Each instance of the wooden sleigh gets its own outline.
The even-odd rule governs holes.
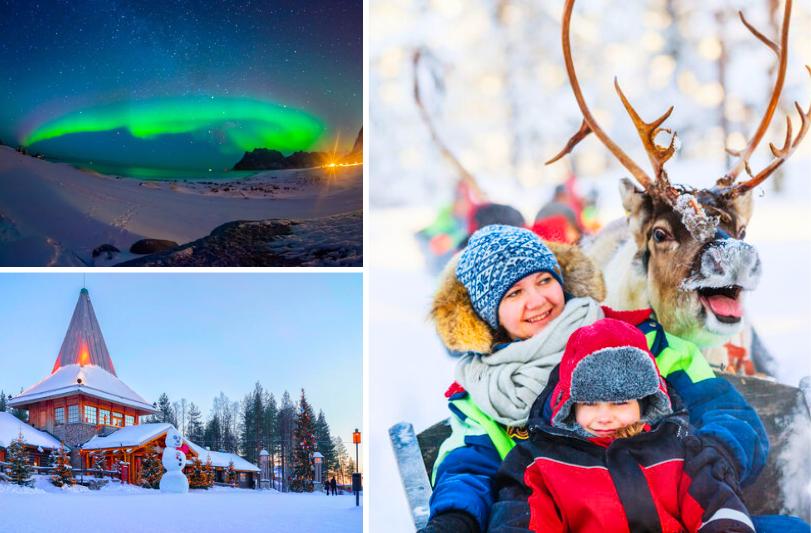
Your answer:
[[[811,379],[805,377],[800,388],[785,385],[758,378],[722,373],[718,375],[730,381],[733,385],[757,411],[768,433],[770,448],[767,464],[754,483],[743,489],[744,500],[753,515],[787,513],[798,514],[807,521],[811,518],[807,497],[802,509],[789,508],[786,496],[783,491],[784,476],[795,476],[807,483],[811,472],[811,442],[801,443],[803,433],[807,435],[811,424],[810,406],[811,400]],[[417,530],[423,527],[428,519],[428,503],[431,493],[429,478],[441,444],[452,432],[447,419],[435,424],[418,434],[414,433],[413,427],[407,423],[394,424],[389,431],[401,476]],[[802,454],[806,458],[800,471],[793,470],[788,465],[787,455]]]

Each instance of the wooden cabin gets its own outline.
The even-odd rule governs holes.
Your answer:
[[[119,379],[108,351],[87,290],[82,288],[60,350],[50,374],[8,401],[9,406],[28,410],[28,415],[31,426],[55,436],[54,442],[63,441],[71,450],[72,463],[75,468],[93,468],[95,455],[102,455],[106,471],[120,468],[122,480],[134,484],[138,483],[144,456],[151,450],[164,450],[166,433],[173,425],[166,423],[139,424],[140,416],[158,413],[157,409]],[[258,478],[259,468],[235,454],[208,451],[187,440],[189,451],[188,460],[198,457],[205,463],[208,456],[212,459],[216,476],[223,481],[229,463],[233,462],[240,478],[240,486],[254,487]]]
[[[8,404],[13,407],[27,409],[29,423],[36,428],[48,432],[71,447],[78,447],[96,435],[108,434],[120,428],[138,425],[141,416],[156,413],[156,409],[121,380],[117,375],[89,297],[88,289],[82,288],[59,353],[49,375],[11,399]],[[78,456],[74,455],[74,467],[84,466],[77,463]]]
[[[10,413],[6,412],[0,412],[0,464],[8,461],[7,447],[22,434],[25,449],[28,455],[30,464],[37,466],[45,466],[49,464],[49,458],[52,451],[59,448],[60,442],[51,435],[39,430],[20,420]]]
[[[123,461],[127,470],[122,470],[122,479],[135,485],[139,482],[143,458],[153,450],[161,453],[165,447],[166,432],[176,428],[168,423],[149,423],[136,426],[123,428],[105,436],[96,436],[82,446],[80,453],[84,464],[93,465],[93,455],[99,454],[103,456],[105,468],[111,470],[114,463]],[[225,477],[229,463],[233,462],[239,478],[239,486],[243,488],[258,488],[259,468],[233,453],[208,451],[184,437],[185,451],[188,461],[185,472],[188,477],[192,467],[191,463],[194,458],[199,458],[204,465],[210,457],[214,469],[215,481],[225,483]]]

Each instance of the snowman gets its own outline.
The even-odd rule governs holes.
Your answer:
[[[160,481],[160,489],[163,492],[176,493],[188,493],[188,480],[182,471],[186,464],[186,456],[184,452],[179,449],[182,444],[182,438],[178,432],[172,427],[167,433],[165,443],[166,447],[163,452],[162,457],[162,463],[166,471],[163,475]]]

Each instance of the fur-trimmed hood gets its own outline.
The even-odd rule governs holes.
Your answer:
[[[434,297],[430,314],[441,340],[449,350],[456,352],[466,352],[471,351],[484,354],[491,353],[496,332],[482,319],[475,313],[466,289],[456,278],[455,272],[459,253],[448,264],[441,275],[440,285]],[[574,297],[591,297],[600,302],[605,298],[605,286],[602,274],[598,267],[577,246],[544,241],[556,256],[562,270],[564,283],[564,291]]]

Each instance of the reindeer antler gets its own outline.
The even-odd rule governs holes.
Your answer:
[[[674,108],[673,105],[662,115],[651,123],[647,123],[643,121],[627,99],[622,91],[616,78],[614,81],[615,88],[626,110],[629,114],[639,134],[640,138],[654,168],[654,175],[657,180],[662,180],[669,185],[663,166],[675,153],[675,143],[677,135],[669,129],[660,127],[671,114]],[[658,145],[655,141],[656,136],[663,131],[671,134],[671,139],[669,145],[665,147]]]
[[[669,146],[663,147],[655,143],[655,138],[660,131],[669,131],[660,127],[673,111],[672,107],[663,115],[651,123],[644,122],[639,116],[624,95],[615,78],[615,87],[638,132],[654,168],[654,181],[617,145],[613,142],[596,121],[589,109],[582,94],[573,64],[570,37],[570,21],[575,0],[567,0],[565,4],[562,25],[562,44],[565,66],[574,95],[584,118],[579,130],[569,140],[563,150],[545,164],[551,164],[571,152],[578,143],[592,131],[626,169],[632,174],[645,190],[652,193],[656,191],[672,202],[676,195],[667,179],[662,165],[675,153],[675,134],[673,134]]]
[[[805,113],[798,102],[794,102],[802,124],[796,137],[792,138],[792,125],[790,117],[786,116],[787,126],[786,137],[782,148],[778,148],[770,142],[770,149],[775,158],[769,165],[756,175],[753,175],[749,166],[749,159],[765,134],[776,110],[785,79],[788,55],[788,37],[792,4],[792,0],[786,0],[779,45],[765,36],[747,21],[742,12],[739,12],[740,19],[746,28],[778,56],[778,74],[766,110],[757,129],[745,147],[738,151],[727,151],[740,159],[735,166],[724,176],[717,181],[717,186],[721,188],[721,194],[728,197],[735,197],[752,189],[769,177],[791,155],[807,133],[811,119],[811,109]],[[747,181],[740,183],[735,182],[742,169],[751,177]],[[806,67],[811,75],[811,68]]]

